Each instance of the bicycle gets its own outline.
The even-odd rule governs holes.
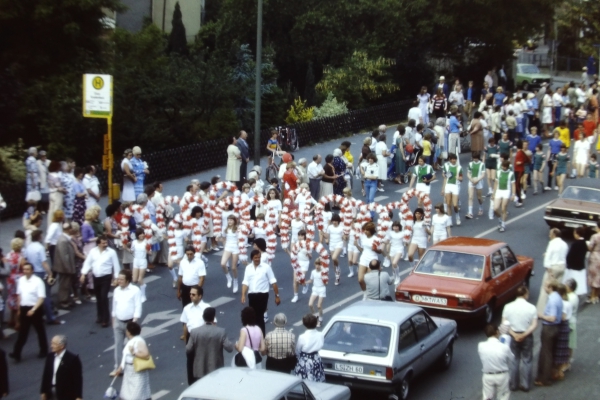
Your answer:
[[[298,139],[295,128],[281,127],[281,126],[276,129],[278,133],[278,142],[281,149],[287,152],[292,152],[299,149]]]

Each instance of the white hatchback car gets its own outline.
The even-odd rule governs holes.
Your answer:
[[[214,371],[196,382],[182,392],[178,400],[318,400],[350,400],[350,390],[344,386],[318,382],[304,381],[296,376],[267,370],[225,367]]]

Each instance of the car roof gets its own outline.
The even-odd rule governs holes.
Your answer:
[[[299,378],[292,375],[271,371],[256,369],[224,367],[216,370],[207,375],[193,384],[182,393],[181,397],[187,397],[203,399],[234,400],[239,398],[256,399],[278,399],[291,388],[303,381]]]
[[[506,243],[494,240],[488,239],[468,237],[462,237],[458,236],[456,237],[452,237],[437,243],[430,248],[430,250],[439,250],[459,252],[481,255],[488,255],[491,253],[504,246]]]
[[[358,318],[365,321],[378,322],[383,321],[398,324],[402,322],[422,308],[406,303],[374,301],[359,301],[345,308],[336,314],[333,319]]]

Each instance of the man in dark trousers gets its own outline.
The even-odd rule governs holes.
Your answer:
[[[237,142],[237,146],[241,153],[240,178],[240,179],[237,183],[239,191],[241,190],[244,183],[246,183],[247,175],[247,165],[250,156],[249,147],[246,141],[247,137],[248,136],[246,132],[242,130],[239,135]]]
[[[41,400],[81,400],[83,383],[81,362],[78,355],[66,350],[67,342],[67,337],[64,335],[55,335],[51,341],[51,353],[48,354],[46,361],[42,378],[41,391]]]
[[[215,319],[216,310],[212,307],[209,307],[204,310],[203,315],[204,325],[191,330],[189,340],[186,346],[186,351],[189,356],[193,357],[193,377],[195,381],[216,370],[224,366],[223,349],[230,353],[233,351],[234,345],[228,338],[224,329],[216,326]]]
[[[72,307],[70,296],[71,289],[76,278],[75,255],[75,251],[71,241],[71,224],[68,223],[63,226],[63,232],[58,239],[55,249],[53,270],[59,274],[59,288],[58,293],[59,305],[61,308],[68,309]]]
[[[9,393],[9,387],[8,366],[5,352],[0,348],[0,397],[6,397]]]

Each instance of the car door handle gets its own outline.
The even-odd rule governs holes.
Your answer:
[[[423,350],[425,346],[424,342],[423,345],[422,343],[420,347],[421,349],[422,350]]]

